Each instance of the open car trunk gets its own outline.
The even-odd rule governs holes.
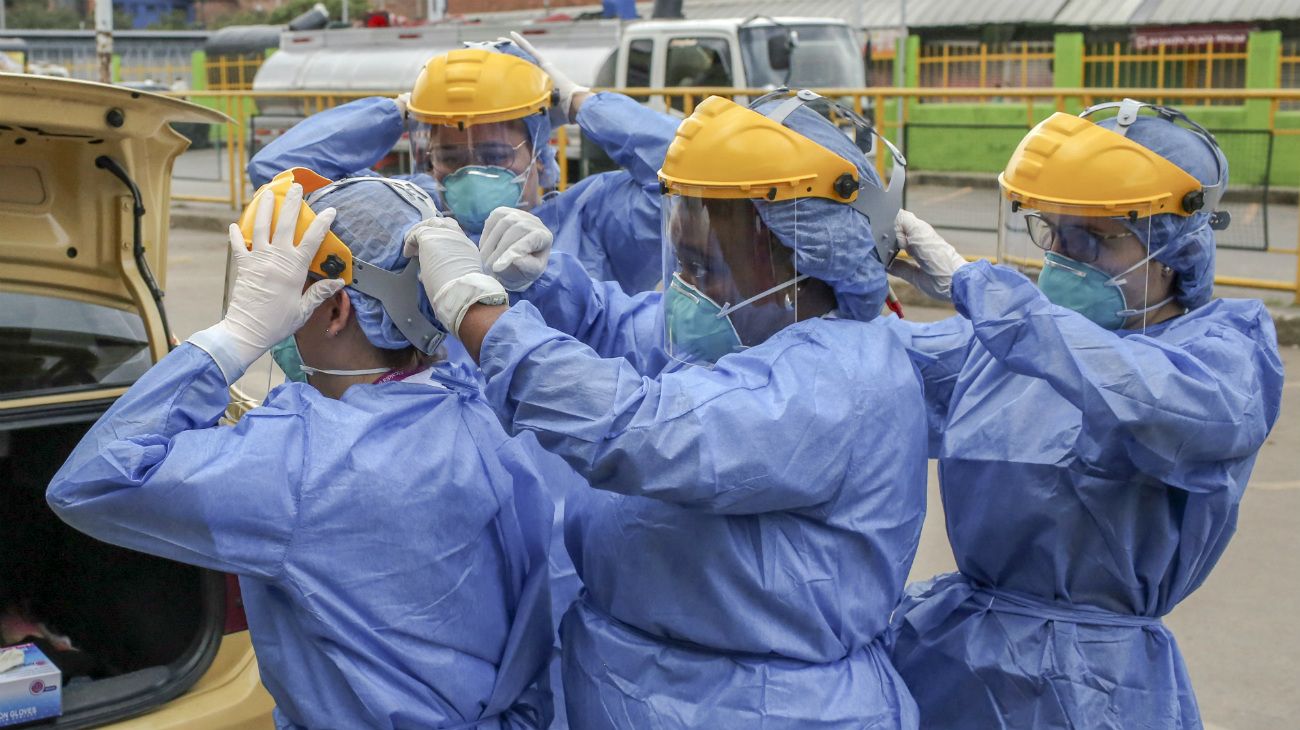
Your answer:
[[[96,418],[168,348],[169,334],[163,307],[172,164],[188,143],[169,125],[180,122],[221,123],[225,116],[182,101],[111,86],[69,80],[0,74],[0,617],[7,642],[37,643],[62,672],[63,715],[45,726],[88,728],[141,713],[179,696],[195,684],[212,663],[224,632],[226,576],[104,544],[63,524],[45,503],[46,486]]]
[[[46,724],[55,727],[87,727],[138,714],[180,695],[199,678],[211,662],[222,637],[225,602],[225,576],[102,543],[63,524],[45,504],[45,487],[98,414],[86,413],[61,415],[67,422],[0,430],[0,524],[5,531],[0,559],[0,611],[23,614],[30,623],[44,623],[50,633],[68,637],[75,651],[56,651],[49,656],[63,673],[64,716]]]

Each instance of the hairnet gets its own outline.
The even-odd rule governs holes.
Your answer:
[[[559,183],[559,168],[555,149],[549,144],[552,130],[549,116],[545,113],[527,115],[522,120],[527,127],[531,147],[538,165],[538,179],[540,187],[544,189],[554,189]],[[480,44],[466,44],[475,47],[482,47],[519,58],[535,65],[539,65],[534,57],[512,42],[499,41]]]
[[[336,209],[336,217],[330,229],[351,251],[354,257],[391,271],[402,270],[410,259],[401,255],[406,232],[423,218],[423,213],[384,183],[357,182],[330,190],[310,202],[314,211],[332,207]],[[381,349],[403,349],[411,344],[400,331],[377,299],[348,287],[348,292],[357,321],[370,343]],[[420,310],[430,322],[438,323],[423,290],[417,292],[420,299]]]
[[[1160,214],[1150,218],[1148,249],[1153,252],[1161,248],[1154,258],[1176,271],[1175,290],[1178,302],[1190,310],[1205,304],[1211,299],[1214,276],[1215,235],[1209,224],[1211,211],[1203,210],[1186,217],[1173,214]],[[1200,135],[1176,123],[1152,116],[1140,116],[1129,128],[1127,137],[1168,160],[1207,185],[1213,185],[1220,180],[1220,165],[1224,175],[1229,168],[1220,150],[1213,150]],[[1112,118],[1100,121],[1099,126],[1114,130],[1117,124]],[[1144,222],[1133,229],[1141,236],[1146,236],[1148,229]]]
[[[800,198],[793,201],[776,202],[754,201],[765,223],[784,244],[794,249],[797,269],[800,274],[808,274],[829,284],[835,292],[840,313],[847,318],[868,321],[879,315],[888,291],[886,272],[875,251],[874,239],[868,218],[848,205],[821,198]],[[827,120],[806,106],[800,106],[784,120],[784,125],[853,163],[862,181],[877,188],[883,187],[873,167],[851,139]],[[761,113],[783,101],[777,98],[756,110]]]

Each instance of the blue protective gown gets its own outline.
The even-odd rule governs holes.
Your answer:
[[[601,147],[622,170],[589,176],[564,191],[549,196],[532,210],[554,234],[553,249],[576,256],[591,276],[602,281],[617,281],[629,294],[653,289],[661,279],[659,184],[657,174],[679,121],[617,93],[598,93],[584,101],[576,117],[583,134]],[[404,131],[404,123],[391,98],[373,97],[354,101],[308,117],[258,152],[248,164],[247,172],[254,185],[261,186],[284,169],[305,165],[331,180],[366,173],[395,147]],[[438,201],[442,195],[430,175],[409,176]]]
[[[915,728],[915,706],[886,656],[882,636],[912,562],[924,516],[925,476],[923,396],[906,354],[883,324],[819,318],[788,327],[757,347],[722,358],[715,367],[665,371],[659,293],[628,297],[614,284],[592,282],[572,258],[558,253],[526,296],[539,306],[520,301],[496,322],[483,344],[481,361],[489,398],[511,432],[534,432],[543,446],[563,456],[594,488],[569,495],[565,538],[587,590],[563,620],[564,679],[569,723],[573,728]]]
[[[279,387],[234,426],[216,426],[229,401],[225,377],[207,352],[185,343],[148,372],[92,428],[50,484],[47,499],[62,519],[94,537],[128,548],[237,575],[264,684],[276,702],[280,728],[543,728],[552,714],[544,675],[552,647],[546,562],[550,508],[530,458],[503,432],[467,374],[443,364],[403,382],[353,386],[337,401],[300,382]]]
[[[1074,312],[1051,304],[1032,282],[1012,270],[978,262],[961,268],[953,279],[953,298],[961,317],[921,327],[893,321],[921,368],[933,417],[947,530],[960,572],[912,586],[896,614],[893,659],[915,695],[925,728],[1199,728],[1201,724],[1192,688],[1174,638],[1160,619],[1204,581],[1234,533],[1239,505],[1256,456],[1278,414],[1282,372],[1272,321],[1258,300],[1218,300],[1140,332],[1104,330]]]

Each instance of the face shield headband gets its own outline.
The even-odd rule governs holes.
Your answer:
[[[1171,123],[1181,123],[1201,138],[1214,156],[1219,173],[1217,182],[1186,194],[1181,202],[1183,209],[1190,214],[1202,210],[1210,211],[1210,227],[1214,230],[1226,230],[1231,223],[1230,212],[1218,209],[1228,185],[1228,175],[1224,165],[1222,152],[1213,134],[1179,110],[1170,107],[1142,102],[1132,99],[1125,99],[1117,102],[1110,102],[1094,105],[1080,113],[1080,118],[1086,118],[1098,112],[1113,109],[1117,109],[1115,133],[1125,137],[1137,119],[1140,111],[1145,108],[1154,111],[1158,117]]]
[[[865,153],[870,147],[869,138],[873,136],[883,143],[893,158],[894,163],[888,185],[882,190],[861,181],[855,181],[847,176],[836,182],[837,188],[857,185],[858,197],[847,204],[869,219],[879,261],[888,266],[900,251],[893,222],[902,208],[907,164],[905,157],[891,142],[882,136],[859,114],[837,102],[805,89],[793,93],[787,89],[779,89],[759,98],[749,105],[756,112],[760,106],[773,99],[786,98],[783,102],[763,115],[781,125],[795,109],[805,106],[825,117],[815,106],[823,104],[853,126],[853,142]]]

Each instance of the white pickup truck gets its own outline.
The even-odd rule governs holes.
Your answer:
[[[860,35],[842,20],[830,18],[758,16],[746,19],[616,21],[608,20],[541,22],[520,26],[483,23],[433,26],[284,32],[278,49],[259,69],[252,84],[255,91],[370,91],[397,94],[410,89],[428,57],[459,47],[463,42],[493,40],[516,29],[576,82],[597,87],[722,87],[739,88],[814,87],[860,87],[866,85]],[[314,100],[284,97],[258,99],[259,114],[253,119],[253,149],[257,150],[316,109]],[[568,157],[574,174],[587,174],[591,165],[576,166],[583,157],[575,126],[570,126]],[[655,97],[646,101],[658,109],[682,109],[682,99]],[[404,155],[404,143],[395,152]]]

